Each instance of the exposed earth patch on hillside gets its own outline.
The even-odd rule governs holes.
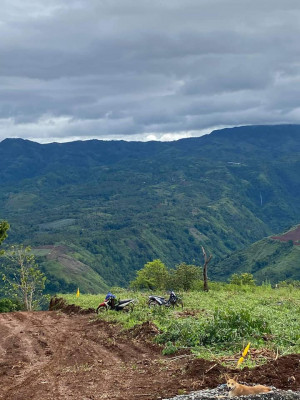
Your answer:
[[[282,242],[293,241],[293,244],[296,245],[300,245],[300,224],[297,228],[290,231],[280,236],[273,236],[272,239],[282,241]]]
[[[69,315],[59,312],[23,312],[0,314],[0,373],[1,383],[0,400],[12,399],[17,400],[30,399],[34,400],[71,399],[76,398],[84,400],[113,399],[117,400],[142,399],[150,400],[175,396],[180,389],[189,392],[205,388],[213,388],[224,382],[224,373],[233,372],[217,363],[199,359],[194,359],[189,355],[167,357],[161,356],[161,349],[150,341],[155,332],[150,326],[141,327],[137,330],[123,331],[120,326],[97,319],[94,315]],[[246,382],[273,385],[281,389],[299,390],[300,374],[300,355],[290,355],[271,362],[269,365],[252,370],[244,369],[239,378]]]
[[[65,281],[68,285],[73,284],[74,287],[68,287],[69,290],[75,290],[79,285],[83,291],[91,293],[97,292],[100,288],[105,291],[108,288],[104,281],[96,271],[95,271],[88,265],[79,260],[80,255],[76,254],[75,250],[68,246],[64,245],[44,245],[35,247],[33,249],[35,255],[43,257],[41,264],[49,279],[53,283],[58,278]]]

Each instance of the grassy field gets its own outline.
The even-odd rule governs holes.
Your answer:
[[[127,329],[147,321],[152,321],[161,331],[154,341],[164,345],[164,354],[172,354],[181,349],[189,349],[198,356],[206,358],[219,360],[225,363],[234,364],[247,343],[251,341],[250,355],[241,366],[253,366],[264,362],[270,358],[292,353],[300,353],[300,290],[290,287],[286,288],[274,289],[267,285],[256,287],[241,287],[216,283],[211,285],[212,289],[208,293],[202,292],[191,292],[183,293],[184,308],[175,310],[162,307],[151,309],[147,308],[147,300],[150,293],[132,292],[118,288],[113,290],[117,297],[123,299],[132,297],[139,300],[132,313],[124,313],[112,311],[101,313],[98,318],[120,323]],[[75,294],[62,295],[67,301],[81,306],[85,308],[96,307],[104,298],[106,294],[92,295],[81,295],[77,298]]]

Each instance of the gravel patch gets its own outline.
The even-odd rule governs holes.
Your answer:
[[[216,399],[229,398],[227,387],[225,384],[223,384],[214,389],[207,389],[199,391],[193,392],[187,395],[179,395],[172,398],[162,400],[207,400]],[[300,400],[300,392],[291,391],[291,390],[286,391],[273,388],[272,392],[257,395],[233,397],[235,399],[264,400]]]

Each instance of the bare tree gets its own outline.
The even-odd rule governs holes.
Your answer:
[[[204,259],[203,272],[203,282],[204,286],[203,287],[204,291],[208,291],[209,290],[208,285],[207,268],[208,263],[209,263],[212,258],[212,254],[211,256],[210,254],[208,258],[205,250],[203,246],[201,246]]]

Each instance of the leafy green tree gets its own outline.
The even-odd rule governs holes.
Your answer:
[[[5,221],[0,221],[0,246],[2,242],[7,236],[7,232],[9,228],[9,224]],[[1,251],[0,253],[1,255]]]
[[[243,273],[239,274],[235,273],[230,278],[230,279],[229,283],[241,286],[242,285],[255,286],[255,281],[252,274],[250,273]]]
[[[34,254],[32,254],[30,247],[18,246],[12,246],[5,254],[5,257],[9,263],[8,269],[11,273],[7,275],[3,275],[3,279],[6,284],[9,294],[20,301],[24,306],[25,310],[30,311],[36,307],[43,298],[42,293],[45,287],[46,276],[40,271],[35,259]]]
[[[4,298],[5,299],[0,299],[0,313],[5,312],[9,312],[21,310],[21,305],[18,301],[14,301],[10,299]]]
[[[137,271],[137,276],[135,280],[131,282],[130,286],[135,289],[148,289],[152,290],[159,289],[166,289],[167,281],[168,283],[169,273],[167,267],[163,264],[161,260],[157,259],[152,261],[145,264],[143,269]]]
[[[202,275],[202,270],[200,267],[193,265],[189,265],[185,263],[182,263],[178,265],[177,264],[176,268],[172,274],[170,281],[170,286],[174,289],[180,290],[181,289],[185,291],[191,290],[195,281],[197,281],[201,279]]]

